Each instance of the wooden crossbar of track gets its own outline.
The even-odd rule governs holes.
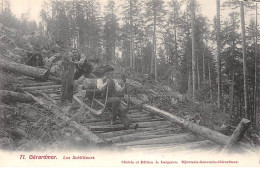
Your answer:
[[[213,142],[203,138],[195,135],[189,132],[183,128],[163,118],[148,111],[142,110],[130,110],[127,115],[130,119],[132,123],[129,129],[126,129],[120,122],[117,118],[117,124],[113,125],[109,125],[109,115],[97,118],[91,118],[87,120],[82,121],[76,125],[88,129],[99,137],[103,140],[109,143],[108,147],[115,149],[131,150],[133,151],[138,150],[138,151],[142,150],[148,152],[163,152],[185,150],[207,150],[214,151],[219,150],[219,145]],[[46,89],[42,89],[43,94],[54,102],[59,100],[59,89],[54,90]],[[135,128],[136,124],[138,124],[137,130]],[[89,113],[86,109],[85,111]]]

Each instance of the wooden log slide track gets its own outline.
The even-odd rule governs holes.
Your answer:
[[[85,103],[80,95],[74,95],[73,98],[74,102],[80,104],[80,109],[70,118],[63,107],[56,104],[60,102],[59,94],[47,93],[48,87],[52,87],[57,90],[60,85],[51,82],[41,83],[43,84],[38,83],[27,85],[21,85],[21,88],[26,92],[19,95],[19,100],[33,101],[47,109],[59,119],[61,124],[66,124],[75,129],[81,136],[85,140],[94,145],[103,146],[114,149],[119,149],[136,151],[155,152],[172,152],[186,150],[188,151],[201,150],[220,152],[220,154],[230,152],[235,150],[244,151],[250,151],[252,148],[247,144],[240,142],[249,125],[249,120],[243,118],[231,137],[227,136],[207,128],[203,127],[167,112],[146,104],[139,100],[131,96],[131,105],[139,105],[138,108],[128,111],[128,115],[132,121],[132,124],[128,130],[119,121],[114,125],[110,125],[108,116],[100,116],[95,114],[96,111]],[[73,118],[82,113],[87,115],[87,119],[78,122]],[[2,94],[10,95],[14,97],[19,94],[5,91],[1,91]],[[95,99],[95,104],[104,107],[104,104]],[[136,124],[138,124],[138,128],[134,129]]]

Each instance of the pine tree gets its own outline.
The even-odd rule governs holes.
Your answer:
[[[178,66],[179,53],[178,49],[179,43],[177,37],[182,36],[179,34],[178,36],[178,28],[181,23],[180,14],[181,16],[181,10],[180,12],[181,5],[177,0],[173,0],[169,2],[170,11],[169,9],[169,19],[166,32],[166,41],[165,43],[166,49],[168,56],[168,62],[176,67]]]
[[[165,12],[163,5],[164,2],[161,0],[148,0],[146,3],[146,16],[148,23],[151,23],[152,21],[153,31],[153,36],[152,34],[153,40],[153,51],[152,55],[151,64],[150,74],[153,75],[154,75],[155,80],[157,81],[157,57],[156,55],[157,51],[156,47],[157,49],[157,27],[158,25],[162,26],[163,14],[164,16]]]
[[[106,11],[104,21],[105,19],[104,32],[104,43],[106,62],[108,65],[111,61],[115,60],[115,53],[116,43],[118,35],[118,27],[119,27],[116,15],[115,14],[115,3],[113,0],[109,0],[107,5],[105,7]]]
[[[260,127],[260,123],[257,121],[258,105],[259,107],[258,100],[259,97],[258,92],[259,94],[257,86],[258,84],[258,67],[257,58],[259,53],[258,52],[258,46],[257,48],[258,44],[257,45],[258,41],[258,37],[259,33],[258,28],[258,7],[256,2],[256,6],[255,23],[255,33],[256,31],[255,38],[255,72],[254,89],[254,111],[255,125]]]
[[[192,0],[191,3],[191,19],[192,41],[192,86],[193,84],[192,89],[193,89],[192,91],[192,95],[193,99],[195,99],[196,83],[195,84],[196,80],[196,52],[195,45],[196,47],[195,40],[195,3],[194,1],[196,0]]]
[[[218,108],[221,108],[221,97],[222,99],[221,90],[221,63],[220,50],[221,46],[220,48],[221,43],[220,36],[220,0],[217,0],[217,25],[216,23],[217,29],[217,66],[218,82],[217,80],[218,84]]]
[[[136,54],[135,54],[137,50],[135,42],[138,37],[137,35],[141,29],[138,24],[138,20],[141,14],[140,15],[141,11],[140,7],[142,3],[137,0],[125,0],[123,6],[122,4],[123,11],[122,9],[122,14],[124,23],[121,30],[122,31],[121,36],[122,43],[124,44],[123,50],[124,50],[127,57],[130,62],[130,68],[135,69],[136,67],[137,62],[136,61]]]

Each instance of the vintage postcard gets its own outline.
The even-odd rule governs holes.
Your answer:
[[[259,16],[260,1],[256,0],[0,0],[0,167],[7,167],[203,167],[260,167],[260,160],[260,38]]]

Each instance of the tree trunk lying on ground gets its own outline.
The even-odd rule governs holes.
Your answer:
[[[141,137],[143,137],[159,135],[164,135],[169,136],[169,132],[171,132],[177,129],[173,129],[172,127],[168,128],[162,129],[157,130],[141,132],[137,132],[132,134],[124,134],[122,135],[109,138],[106,139],[109,141],[113,141],[111,142],[116,143],[128,141],[128,142],[131,141],[139,140],[142,139],[140,138],[145,139]]]
[[[207,150],[212,148],[216,148],[216,146],[214,142],[207,140],[203,140],[205,141],[200,141],[181,143],[183,144],[178,143],[174,143],[162,144],[158,145],[158,144],[143,145],[139,145],[127,146],[126,148],[130,149],[133,151],[137,150],[136,151],[140,150],[146,153],[150,153],[152,154],[160,152],[161,153],[169,153],[183,151],[189,151],[196,152],[194,151],[200,152],[204,149],[208,149]]]
[[[54,82],[41,82],[39,83],[24,84],[20,84],[16,85],[16,87],[20,87],[20,88],[24,87],[28,87],[43,86],[56,85],[56,83]]]
[[[143,104],[142,107],[142,108],[146,110],[154,113],[174,123],[176,123],[181,126],[196,134],[212,141],[218,144],[222,145],[226,145],[226,144],[229,139],[229,137],[218,132],[212,130],[205,127],[203,127],[179,117],[176,116],[171,113],[161,110],[155,107],[151,106],[147,104]],[[134,104],[138,104],[142,102],[134,98],[131,98],[131,100]],[[239,144],[247,148],[251,148],[251,147],[247,145],[240,142]]]
[[[174,152],[187,150],[188,151],[193,151],[194,153],[195,149],[199,149],[200,152],[205,149],[206,150],[210,148],[214,147],[215,143],[209,140],[204,140],[205,141],[188,142],[190,143],[179,144],[175,146],[173,146],[169,148],[155,148],[159,151],[157,152]]]
[[[96,126],[89,126],[89,128],[93,131],[105,132],[116,131],[127,130],[127,128],[122,124],[115,124],[117,125],[112,125]],[[132,125],[128,128],[131,129],[135,129],[135,124],[130,124]]]
[[[0,59],[0,69],[16,72],[30,77],[42,80],[47,80],[49,76],[49,70],[44,69],[30,66],[18,63],[12,62],[6,60]]]
[[[56,89],[61,88],[61,85],[48,85],[46,86],[39,86],[27,87],[23,87],[20,89],[28,91],[41,90]]]
[[[127,128],[122,124],[111,125],[106,122],[99,122],[101,123],[97,123],[97,125],[90,125],[89,128],[93,131],[106,132],[113,131],[117,131],[124,130]],[[139,128],[137,129],[145,128],[149,128],[156,127],[164,125],[170,125],[172,124],[168,121],[155,121],[151,122],[138,122],[138,126],[136,123],[132,122],[131,127],[130,125],[129,129],[134,129]]]
[[[164,129],[171,127],[172,129],[172,126],[167,125],[163,125],[163,126],[148,128],[142,128],[123,130],[119,131],[109,132],[100,133],[100,135],[101,135],[105,138],[111,138],[123,135],[131,134],[139,132],[148,132],[155,131],[161,129],[161,130]]]
[[[33,98],[30,98],[32,97],[26,94],[17,92],[2,90],[0,90],[0,100],[5,103],[15,102],[28,103],[34,102]]]
[[[250,120],[246,119],[242,119],[238,126],[236,128],[229,140],[227,142],[222,151],[222,153],[228,152],[232,152],[236,145],[242,138],[244,135],[246,131],[249,127],[250,123]]]
[[[196,141],[200,140],[200,138],[196,136],[191,134],[184,133],[182,134],[176,134],[172,136],[163,137],[159,138],[149,139],[137,141],[126,142],[124,143],[118,143],[114,145],[119,146],[126,146],[139,145],[143,145],[158,144],[156,145],[162,144],[175,143],[179,143],[191,141]]]
[[[52,113],[63,121],[63,123],[67,123],[74,128],[80,133],[82,134],[84,138],[91,142],[93,144],[101,145],[105,145],[109,142],[101,138],[97,135],[92,132],[91,131],[91,130],[81,125],[74,121],[70,121],[70,118],[66,116],[65,115],[64,117],[65,113],[63,113],[62,109],[53,103],[50,102],[50,101],[39,98],[34,96],[29,93],[26,93],[29,95],[38,103],[43,107],[52,112]]]

